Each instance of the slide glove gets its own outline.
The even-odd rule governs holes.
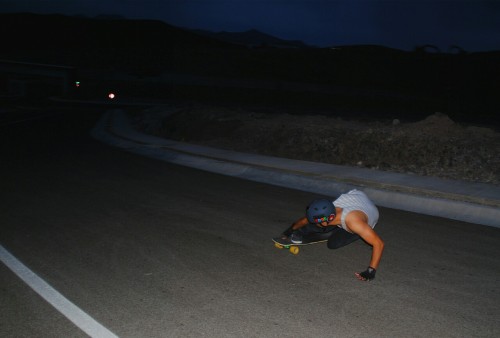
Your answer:
[[[374,279],[375,277],[376,271],[377,270],[371,267],[368,267],[365,271],[358,273],[356,273],[356,277],[360,280],[365,281],[370,281]]]

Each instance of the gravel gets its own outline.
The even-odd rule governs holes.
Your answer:
[[[445,114],[435,113],[420,121],[414,122],[403,122],[399,120],[375,121],[346,120],[314,112],[292,112],[246,107],[233,107],[209,105],[174,105],[157,107],[134,114],[134,120],[137,128],[147,133],[169,139],[244,152],[326,163],[363,167],[378,170],[438,177],[442,178],[500,185],[500,133],[490,128],[459,124],[453,121]]]

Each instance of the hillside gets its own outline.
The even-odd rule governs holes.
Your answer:
[[[18,14],[0,14],[0,27],[1,31],[14,33],[4,35],[0,57],[6,59],[15,59],[19,61],[36,62],[56,64],[60,63],[73,66],[96,68],[111,66],[116,69],[134,69],[144,64],[159,69],[168,68],[174,57],[177,50],[218,49],[229,50],[241,48],[218,40],[200,36],[162,22],[150,20],[96,19],[58,15],[43,15],[24,13]]]
[[[286,158],[372,169],[376,170],[496,185],[500,185],[500,133],[489,128],[459,125],[444,114],[436,113],[416,122],[386,121],[355,121],[329,117],[310,111],[303,115],[292,114],[286,109],[268,111],[254,106],[229,107],[225,106],[181,104],[158,107],[134,115],[135,127],[147,133],[168,139],[249,153],[253,153]]]
[[[445,113],[458,123],[492,124],[500,128],[499,105],[500,52],[447,54],[441,53],[427,53],[425,49],[409,52],[378,46],[337,46],[333,48],[250,48],[212,37],[205,36],[158,21],[111,18],[96,19],[55,15],[26,14],[0,14],[0,29],[5,32],[0,50],[0,59],[74,66],[81,70],[90,70],[130,74],[144,77],[136,81],[128,80],[129,95],[154,95],[155,99],[224,100],[273,106],[315,107],[333,115],[339,114],[376,119],[380,117],[416,120],[438,111]],[[164,73],[202,76],[212,78],[263,81],[267,83],[263,88],[244,89],[232,86],[230,80],[221,86],[171,83],[163,82],[159,76]],[[104,84],[104,79],[97,79],[93,82]],[[157,77],[148,82],[146,77]],[[306,89],[289,90],[290,87]]]
[[[266,34],[254,29],[242,32],[228,32],[224,31],[218,32],[214,32],[196,29],[191,31],[198,34],[218,39],[224,41],[248,47],[257,47],[263,48],[267,47],[282,48],[301,48],[314,47],[312,46],[308,46],[301,41],[295,40],[285,40]]]

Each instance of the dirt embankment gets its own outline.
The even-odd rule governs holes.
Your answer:
[[[151,109],[136,116],[136,126],[148,133],[170,139],[233,150],[296,159],[369,168],[380,170],[494,184],[500,184],[500,134],[489,128],[459,125],[443,114],[436,113],[421,121],[410,123],[402,123],[397,120],[382,122],[348,121],[321,115],[302,115],[261,111],[249,108],[233,108],[201,106],[191,106]]]

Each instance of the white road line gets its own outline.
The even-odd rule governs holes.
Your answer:
[[[106,338],[110,337],[118,337],[87,314],[71,302],[28,268],[24,265],[0,244],[0,257],[1,261],[29,286],[50,304],[88,335],[92,337]]]

